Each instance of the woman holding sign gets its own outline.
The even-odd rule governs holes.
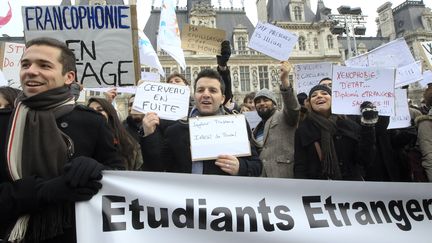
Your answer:
[[[366,166],[369,161],[373,161],[374,149],[374,131],[373,127],[378,119],[378,114],[375,108],[370,102],[366,102],[361,106],[362,112],[362,124],[361,126],[353,121],[342,116],[331,114],[331,108],[332,100],[331,91],[326,85],[316,85],[310,91],[308,99],[311,107],[311,111],[306,118],[300,125],[295,134],[295,155],[294,174],[295,178],[312,179],[353,180],[362,180],[361,167]]]

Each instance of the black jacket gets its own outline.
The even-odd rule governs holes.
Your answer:
[[[362,167],[367,166],[373,159],[375,149],[374,142],[374,132],[373,127],[360,126],[350,119],[340,119],[336,122],[338,129],[333,138],[335,148],[338,158],[339,165],[343,180],[362,180]],[[315,126],[309,118],[306,118],[300,125],[295,134],[294,174],[295,178],[310,179],[329,179],[322,176],[322,172],[321,163],[314,142],[320,143],[321,137],[321,132],[319,128]]]
[[[59,129],[71,138],[74,144],[74,148],[75,152],[73,157],[86,156],[93,158],[99,162],[111,168],[123,169],[125,167],[114,145],[114,139],[112,134],[108,128],[105,120],[101,115],[86,107],[82,106],[76,106],[73,111],[57,119],[57,125]],[[1,148],[0,159],[0,240],[7,233],[14,224],[19,216],[33,212],[41,208],[49,206],[42,203],[37,196],[37,186],[43,179],[37,177],[37,175],[23,178],[13,182],[9,175],[6,157],[7,132],[11,111],[2,111],[0,114],[0,144]],[[76,242],[75,223],[70,228],[66,229],[64,234],[47,242]]]

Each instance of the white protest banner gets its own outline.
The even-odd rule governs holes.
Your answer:
[[[258,114],[257,111],[248,111],[246,112],[242,112],[243,115],[245,115],[245,117],[248,122],[251,129],[254,129],[259,123],[262,119],[261,118]]]
[[[26,41],[39,37],[44,37],[48,36],[65,42],[70,49],[75,53],[77,65],[77,81],[87,87],[98,87],[135,85],[135,82],[140,78],[135,76],[135,69],[133,49],[134,42],[132,36],[132,26],[131,7],[123,5],[119,6],[115,5],[97,5],[89,6],[82,5],[78,6],[23,6],[22,13],[24,24],[24,30]]]
[[[1,69],[0,71],[0,86],[7,86],[8,84],[8,82],[5,77]]]
[[[426,64],[430,67],[428,68],[432,70],[432,41],[428,41],[426,42],[421,42],[420,45],[420,53],[423,58],[426,62]]]
[[[4,76],[7,81],[7,85],[11,87],[21,89],[20,79],[19,75],[20,71],[20,61],[25,49],[25,44],[20,43],[4,42],[4,48],[3,57],[3,64],[2,68]]]
[[[132,243],[152,242],[165,243],[171,242],[182,243],[200,242],[213,243],[261,243],[265,242],[278,243],[294,242],[345,243],[383,242],[390,243],[429,243],[432,224],[432,187],[427,183],[367,182],[287,179],[185,174],[124,171],[103,171],[102,190],[89,201],[76,203],[76,226],[78,243],[92,243],[96,242],[113,243],[123,242]]]
[[[346,66],[357,67],[361,66],[364,67],[390,67],[395,68],[407,65],[416,62],[404,38],[400,38],[382,45],[371,51],[355,57],[349,59],[345,61]]]
[[[189,125],[191,149],[191,156],[193,161],[214,159],[220,155],[233,155],[238,157],[243,156],[247,156],[251,154],[246,124],[245,116],[240,114],[236,115],[211,116],[191,118],[189,120]]]
[[[391,68],[371,67],[359,67],[333,66],[332,85],[332,114],[349,114],[360,115],[360,105],[365,101],[370,101],[376,106],[380,115],[386,116],[390,116],[394,114],[394,109],[395,105],[394,100],[394,91],[395,69]]]
[[[285,61],[288,60],[294,46],[297,44],[298,38],[295,34],[291,33],[286,30],[270,24],[258,22],[254,32],[249,42],[248,47],[262,53],[281,61]]]
[[[160,75],[159,73],[147,72],[141,72],[141,80],[148,81],[160,82]]]
[[[432,83],[432,71],[428,70],[423,72],[423,78],[420,82],[420,83],[422,86],[423,87],[427,87],[429,83]]]
[[[154,112],[162,119],[173,120],[177,120],[187,116],[189,107],[190,91],[188,86],[184,86],[172,84],[155,82],[150,82],[144,81],[141,85],[137,87],[136,95],[132,109],[143,113]]]
[[[395,88],[397,88],[414,83],[422,79],[423,78],[422,74],[422,70],[421,61],[418,61],[411,64],[410,64],[397,68],[396,73]]]
[[[407,96],[407,90],[405,89],[395,89],[395,115],[390,117],[390,122],[387,128],[387,129],[391,129],[404,128],[411,126],[411,116],[410,116],[408,103]]]
[[[293,69],[294,71],[294,77],[296,88],[296,93],[298,94],[303,92],[308,94],[310,90],[313,86],[317,85],[322,78],[331,77],[332,73],[332,63],[308,63],[306,64],[295,64]]]

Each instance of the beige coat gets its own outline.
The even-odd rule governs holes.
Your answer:
[[[292,88],[290,88],[286,91],[281,91],[283,99],[283,109],[280,111],[276,111],[266,122],[264,128],[263,146],[261,148],[260,158],[263,163],[263,170],[262,177],[289,178],[293,178],[294,152],[294,136],[299,120],[300,106],[294,93]]]
[[[424,168],[429,181],[432,182],[432,108],[428,115],[422,115],[416,118],[416,122],[418,129],[417,142],[420,148],[422,155],[422,165]]]

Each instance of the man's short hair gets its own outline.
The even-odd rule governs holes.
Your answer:
[[[175,72],[171,74],[166,78],[166,82],[167,82],[171,79],[175,77],[178,77],[183,80],[184,83],[188,86],[190,85],[189,81],[181,74],[177,72]]]
[[[253,101],[255,97],[256,93],[255,92],[251,92],[251,93],[246,94],[243,100],[243,103],[247,103],[248,100],[252,100]]]
[[[329,77],[325,77],[321,79],[318,84],[321,84],[322,80],[323,81],[329,80],[331,81],[333,80]]]
[[[197,81],[201,78],[205,77],[208,78],[216,79],[218,80],[220,84],[222,96],[223,95],[225,94],[225,84],[221,76],[216,70],[212,69],[204,69],[200,72],[199,72],[195,80],[194,85],[194,91],[196,91],[196,87]]]
[[[28,48],[34,45],[43,45],[52,47],[60,49],[61,53],[58,61],[62,64],[63,67],[62,72],[63,75],[70,71],[72,71],[76,72],[76,61],[75,56],[72,50],[69,49],[65,43],[53,38],[45,37],[39,37],[41,38],[36,38],[26,42],[26,48]]]

